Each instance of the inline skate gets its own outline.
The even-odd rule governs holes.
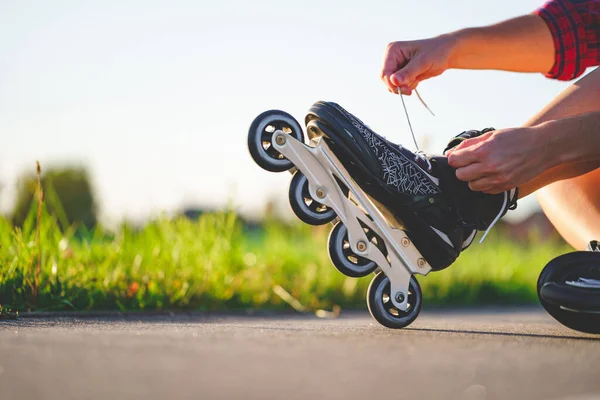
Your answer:
[[[537,284],[538,298],[547,312],[562,324],[572,329],[589,333],[600,333],[600,242],[591,240],[586,251],[578,251],[562,255],[550,261],[544,268],[539,276]]]
[[[422,292],[414,274],[423,275],[446,268],[472,243],[478,231],[488,229],[510,209],[515,208],[518,193],[516,189],[496,195],[490,195],[471,191],[466,183],[458,180],[446,157],[415,153],[378,135],[353,115],[335,103],[319,101],[311,107],[305,119],[308,142],[299,123],[285,111],[273,110],[262,113],[251,124],[248,137],[249,152],[256,163],[267,171],[280,172],[288,170],[293,174],[289,190],[289,202],[296,216],[305,223],[317,225],[335,222],[328,239],[328,250],[331,262],[342,273],[351,277],[361,277],[376,273],[367,291],[367,305],[372,316],[381,324],[389,328],[403,328],[412,323],[419,314],[422,303]],[[485,131],[466,131],[453,139],[446,150],[453,147],[463,139],[479,135]]]

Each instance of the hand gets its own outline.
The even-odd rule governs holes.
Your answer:
[[[383,67],[381,73],[381,77],[391,93],[398,93],[398,87],[402,94],[410,95],[421,81],[439,75],[449,68],[450,58],[456,41],[453,35],[444,35],[434,38],[416,41],[394,42],[389,44],[386,49]]]
[[[463,181],[469,182],[469,186],[472,190],[495,194],[510,190],[530,181],[552,166],[552,157],[549,157],[543,146],[543,142],[538,140],[540,127],[527,127],[493,131],[471,139],[467,139],[446,153],[450,165],[455,168],[457,178]]]

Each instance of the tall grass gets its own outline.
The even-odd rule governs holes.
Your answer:
[[[7,219],[0,218],[0,305],[17,310],[216,310],[258,308],[285,309],[292,305],[306,309],[331,308],[335,306],[365,308],[364,294],[371,278],[356,279],[344,277],[331,265],[326,251],[329,226],[310,227],[299,222],[290,225],[274,220],[267,220],[262,229],[247,230],[233,211],[224,211],[202,215],[196,221],[183,218],[153,220],[139,230],[124,224],[113,233],[100,227],[76,236],[76,227],[62,228],[56,217],[48,214],[40,190],[22,228],[14,228]],[[535,283],[541,268],[553,257],[572,250],[566,244],[538,241],[527,244],[518,244],[493,233],[482,245],[474,244],[448,269],[419,278],[427,305],[488,304],[520,304],[537,302]]]

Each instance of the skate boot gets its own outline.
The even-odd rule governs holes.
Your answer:
[[[572,329],[589,333],[600,333],[600,241],[591,241],[585,251],[578,251],[562,255],[552,260],[545,266],[540,275],[537,282],[538,298],[545,309],[557,320],[564,325]]]
[[[452,264],[462,251],[471,244],[478,230],[487,230],[510,209],[516,207],[517,190],[494,195],[471,191],[467,183],[456,179],[455,170],[449,165],[445,156],[429,156],[422,153],[414,153],[400,145],[392,143],[374,132],[357,118],[335,103],[317,102],[311,107],[306,118],[308,136],[312,139],[322,137],[361,188],[377,203],[383,213],[405,231],[417,248],[435,271],[440,270]],[[449,150],[466,138],[478,136],[492,129],[481,131],[467,131],[453,139],[445,150]]]
[[[424,275],[448,267],[473,240],[478,230],[488,229],[516,203],[517,190],[495,195],[472,192],[465,183],[457,179],[445,156],[431,156],[412,152],[379,136],[359,120],[335,103],[317,102],[310,109],[305,120],[310,141],[305,144],[302,128],[292,116],[282,111],[272,110],[260,114],[251,124],[248,137],[249,152],[256,163],[264,169],[275,172],[290,171],[293,175],[289,190],[289,199],[292,210],[304,222],[315,225],[336,222],[328,238],[328,252],[333,265],[342,273],[351,277],[360,277],[377,272],[367,291],[367,304],[372,316],[381,324],[390,328],[402,328],[413,322],[420,311],[422,300],[421,289],[413,274]]]

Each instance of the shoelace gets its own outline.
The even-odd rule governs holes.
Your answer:
[[[517,189],[512,189],[512,190],[504,192],[503,204],[499,212],[495,218],[486,230],[479,243],[481,244],[489,232],[493,227],[499,220],[505,211],[506,211],[509,200],[513,203],[508,206],[508,210],[516,208],[516,202],[512,202],[517,195]]]
[[[405,114],[412,137],[417,151],[415,153],[415,160],[420,159],[427,163],[428,169],[430,172],[432,167],[428,157],[427,156],[424,151],[420,150],[414,133],[406,105],[403,98],[403,94],[398,89],[398,93],[400,96]],[[421,97],[417,90],[415,88],[415,92],[419,100],[428,111],[434,116],[436,116],[427,105]]]

